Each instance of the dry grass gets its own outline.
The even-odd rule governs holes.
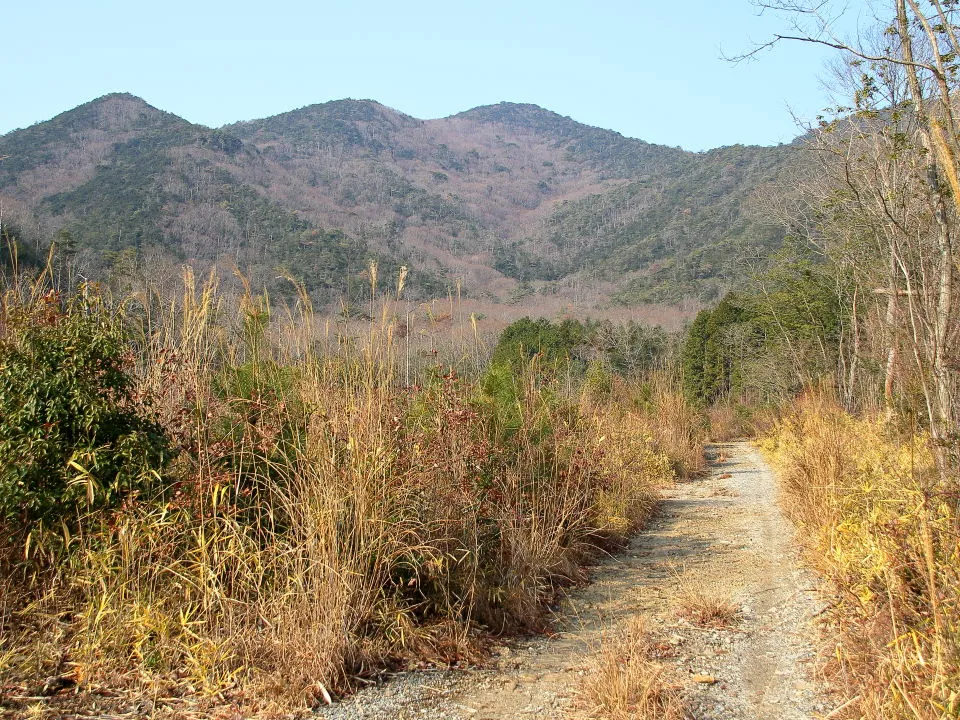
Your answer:
[[[689,403],[678,386],[668,375],[655,376],[652,382],[652,391],[651,410],[647,415],[651,419],[650,432],[658,449],[669,458],[675,473],[679,479],[689,479],[702,473],[706,466],[704,447],[706,436],[701,413]]]
[[[158,497],[132,499],[119,509],[83,518],[65,556],[39,567],[18,548],[3,548],[0,608],[0,682],[30,692],[47,676],[72,676],[83,688],[170,698],[200,695],[239,702],[245,712],[310,705],[350,688],[352,678],[388,665],[475,657],[477,630],[538,629],[558,588],[581,577],[581,567],[602,546],[619,542],[646,519],[672,466],[660,448],[671,448],[687,467],[694,462],[692,422],[687,408],[665,393],[662,405],[671,416],[654,423],[645,411],[614,405],[580,404],[542,383],[534,367],[520,381],[510,404],[482,392],[478,382],[437,364],[405,382],[409,365],[390,303],[361,336],[343,337],[331,323],[313,315],[306,299],[286,312],[249,293],[233,308],[212,280],[199,284],[188,272],[181,297],[169,302],[142,297],[137,382],[157,416],[181,451]]]
[[[687,716],[678,688],[667,680],[663,666],[652,660],[652,644],[643,616],[635,616],[622,628],[609,634],[603,640],[581,684],[580,693],[590,717],[605,720],[681,720]]]
[[[720,404],[709,407],[706,412],[709,426],[709,438],[711,442],[725,442],[739,438],[745,434],[742,419],[738,414],[736,408],[729,404]]]
[[[858,698],[847,710],[854,715],[867,718],[909,718],[916,720],[959,716],[960,710],[960,594],[960,525],[956,512],[957,484],[945,487],[939,479],[926,438],[899,430],[884,419],[853,418],[824,396],[808,395],[763,441],[778,467],[788,500],[787,511],[802,528],[810,560],[834,584],[837,598],[832,614],[837,635],[831,670],[838,684],[846,685],[848,696]]]
[[[733,603],[728,595],[696,584],[685,583],[681,581],[679,585],[680,589],[677,606],[677,616],[701,627],[719,628],[727,628],[735,626],[740,621],[740,612],[738,607]]]
[[[706,413],[709,430],[708,434],[711,442],[720,443],[747,437],[755,437],[769,431],[776,423],[779,411],[775,408],[769,407],[754,407],[728,402],[706,408]]]

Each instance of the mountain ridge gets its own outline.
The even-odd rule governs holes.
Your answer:
[[[593,303],[709,301],[733,282],[728,254],[735,243],[753,242],[770,249],[780,242],[776,234],[743,212],[743,200],[758,186],[776,180],[786,165],[783,147],[729,146],[700,154],[653,144],[579,122],[533,104],[506,102],[480,106],[444,118],[420,120],[372,100],[345,99],[313,104],[264,118],[209,128],[164,111],[129,93],[110,93],[38,124],[0,136],[0,192],[10,219],[49,237],[65,232],[76,241],[91,272],[105,264],[104,254],[147,248],[175,260],[217,264],[229,257],[261,280],[285,273],[314,273],[320,245],[338,258],[330,271],[356,275],[370,259],[417,268],[421,295],[452,284],[495,303],[509,303],[530,294],[569,297],[589,286]],[[303,278],[328,300],[352,283],[321,272],[322,280]]]

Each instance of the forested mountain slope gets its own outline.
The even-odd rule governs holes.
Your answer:
[[[595,287],[598,300],[630,303],[710,300],[734,282],[736,262],[745,253],[762,254],[780,242],[779,231],[744,211],[744,202],[759,186],[777,179],[794,149],[733,146],[699,154],[647,143],[588,126],[532,105],[502,103],[435,120],[420,120],[367,100],[342,100],[310,106],[271,117],[209,129],[157,109],[131,94],[105,96],[44,122],[0,137],[0,190],[6,226],[37,249],[56,238],[88,275],[104,271],[122,253],[241,268],[257,283],[280,288],[287,274],[303,280],[319,300],[330,300],[352,287],[363,288],[362,275],[371,260],[379,261],[383,283],[401,263],[412,269],[408,292],[426,297],[459,283],[466,294],[500,303],[541,292],[563,296],[574,288]]]

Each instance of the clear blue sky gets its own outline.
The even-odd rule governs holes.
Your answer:
[[[108,92],[127,91],[189,120],[211,126],[272,115],[309,104],[348,97],[374,99],[418,118],[436,118],[497,101],[532,102],[580,121],[646,140],[696,150],[737,143],[775,144],[799,134],[789,111],[810,119],[829,102],[819,80],[827,52],[810,45],[784,45],[755,61],[734,66],[721,59],[721,50],[731,55],[785,27],[782,19],[759,14],[748,0],[601,0],[386,1],[382,0],[215,2],[173,0],[155,3],[53,0],[48,2],[8,2],[4,10],[4,57],[0,67],[0,133],[41,121]]]

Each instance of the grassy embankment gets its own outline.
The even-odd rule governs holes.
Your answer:
[[[786,509],[801,529],[810,563],[827,578],[834,597],[830,612],[836,635],[827,672],[852,701],[837,717],[933,719],[958,716],[960,709],[960,532],[957,513],[958,485],[944,486],[939,478],[929,446],[929,437],[904,430],[882,417],[852,417],[822,395],[807,395],[763,438],[763,445],[777,465],[786,495]]]
[[[83,338],[122,329],[126,348],[117,366],[132,383],[111,401],[162,429],[175,457],[131,484],[97,475],[97,459],[109,456],[86,422],[86,446],[61,459],[67,473],[61,494],[30,510],[25,504],[1,518],[0,680],[8,707],[25,709],[30,702],[13,700],[76,684],[88,698],[104,691],[149,698],[150,707],[203,697],[255,709],[316,704],[387,664],[450,663],[475,657],[485,634],[543,626],[545,607],[560,586],[582,579],[582,565],[641,525],[655,503],[657,488],[702,461],[694,414],[666,386],[651,394],[615,377],[610,386],[574,390],[536,363],[517,375],[494,371],[472,378],[436,363],[406,383],[409,344],[397,306],[389,300],[360,336],[346,338],[302,301],[295,309],[270,308],[267,299],[248,294],[234,303],[187,273],[181,297],[168,302],[146,294],[112,303],[88,288],[84,302],[59,296],[41,282],[8,284],[0,311],[0,371],[7,371],[28,344],[51,343],[69,356],[73,346],[58,332],[81,322]],[[42,422],[24,457],[0,459],[29,466],[32,452],[60,429]],[[97,383],[105,370],[97,367],[70,377],[69,383]]]

